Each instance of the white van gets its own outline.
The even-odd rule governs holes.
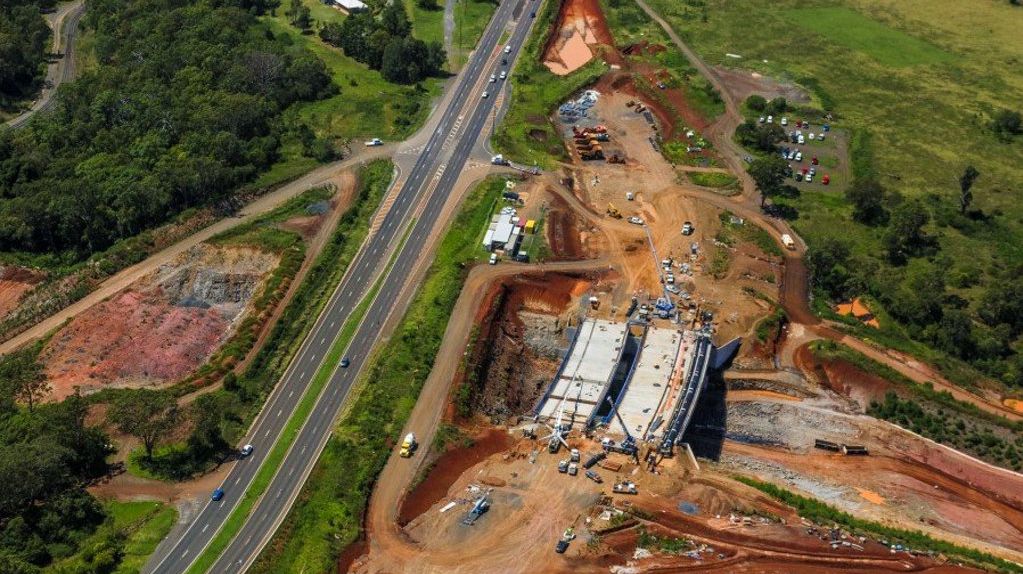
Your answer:
[[[787,249],[794,250],[795,248],[795,243],[792,237],[788,234],[784,234],[780,237],[783,244]]]

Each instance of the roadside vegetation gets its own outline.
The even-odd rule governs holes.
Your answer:
[[[894,387],[887,392],[881,401],[873,401],[866,408],[867,414],[893,423],[928,438],[996,465],[1019,471],[1023,466],[1023,424],[1011,422],[1003,417],[983,411],[974,405],[956,399],[946,391],[939,391],[929,384],[917,384],[891,368],[875,361],[843,345],[830,341],[816,341],[809,346],[816,359],[829,361],[844,361],[865,372],[882,378],[892,383]]]
[[[947,541],[936,539],[922,532],[893,527],[858,518],[825,503],[795,493],[770,483],[743,476],[734,476],[735,479],[772,497],[795,509],[799,516],[822,526],[838,525],[849,530],[853,533],[881,539],[892,545],[900,543],[909,549],[920,552],[933,552],[956,558],[986,570],[993,569],[998,572],[1015,573],[1023,572],[1023,566],[997,557],[982,551],[957,545]]]
[[[147,559],[174,525],[177,515],[174,507],[155,502],[106,502],[103,507],[107,517],[95,532],[83,540],[77,553],[44,569],[43,574],[83,574],[90,573],[135,574],[141,571]]]
[[[9,0],[0,4],[0,119],[4,119],[4,112],[17,112],[18,104],[30,98],[40,87],[45,73],[46,57],[50,44],[51,32],[41,13],[42,9],[51,10],[55,4],[55,0]]]
[[[375,352],[360,383],[357,397],[339,423],[291,512],[253,568],[256,573],[288,573],[300,570],[323,572],[333,568],[341,551],[359,537],[364,513],[374,481],[389,457],[431,368],[469,266],[478,259],[477,234],[489,217],[492,200],[479,186],[467,199],[443,238],[424,282],[392,337]]]
[[[550,119],[551,113],[562,103],[577,91],[595,82],[606,69],[606,65],[598,57],[569,75],[561,76],[552,73],[542,62],[544,45],[556,18],[559,4],[548,0],[537,12],[537,22],[509,78],[511,82],[511,102],[507,112],[494,134],[493,143],[497,150],[520,162],[548,167],[554,162],[566,160],[568,156],[563,140]]]
[[[452,69],[458,69],[467,61],[469,53],[476,48],[481,37],[496,10],[499,3],[495,0],[457,0],[454,10],[455,25],[452,41],[452,54],[448,54]]]
[[[341,218],[332,236],[243,372],[237,374],[234,366],[250,353],[258,335],[259,320],[243,321],[236,333],[200,371],[165,391],[138,390],[110,390],[95,394],[90,400],[111,403],[109,423],[138,438],[144,446],[129,459],[129,470],[139,475],[168,480],[183,480],[206,471],[227,458],[284,372],[366,236],[373,216],[389,186],[393,167],[389,161],[379,160],[362,169],[359,175],[358,192],[353,205]],[[226,243],[273,240],[287,245],[286,249],[294,252],[294,259],[278,283],[272,276],[263,291],[252,300],[255,305],[263,304],[262,312],[269,312],[282,297],[304,257],[304,246],[296,234],[281,231],[273,225],[305,210],[306,206],[327,196],[323,189],[314,189],[251,224],[240,226],[214,239]],[[186,409],[178,409],[176,398],[217,381],[222,387],[197,397]],[[183,427],[191,430],[183,441],[167,441],[172,431]],[[296,237],[282,239],[282,233]]]
[[[47,389],[41,367],[35,360],[39,345],[6,355],[0,362],[0,480],[4,486],[0,498],[0,562],[4,572],[34,573],[56,561],[71,557],[105,519],[104,507],[84,489],[86,484],[106,473],[107,438],[103,432],[85,424],[88,405],[81,396],[74,395],[58,404],[39,404]]]
[[[988,378],[1016,388],[1023,386],[1023,356],[1019,351],[1023,335],[1023,256],[1013,246],[1023,241],[1023,208],[1011,191],[1023,187],[1023,142],[1018,121],[1020,80],[1012,65],[1023,49],[1017,27],[1018,9],[1005,2],[965,6],[953,1],[890,4],[872,0],[845,0],[834,6],[812,7],[790,0],[736,4],[722,0],[650,1],[710,64],[748,69],[808,88],[818,106],[834,115],[833,124],[849,130],[852,179],[844,194],[836,187],[775,198],[778,214],[789,218],[811,247],[809,256],[818,301],[840,301],[868,295],[890,320],[881,322],[881,330],[849,325],[856,334],[933,362],[959,384],[974,386]],[[749,13],[756,13],[756,26],[748,26]]]

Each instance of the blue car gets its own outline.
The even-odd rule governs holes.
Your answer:
[[[212,492],[211,498],[213,502],[219,501],[223,498],[224,494],[224,490],[218,487]]]

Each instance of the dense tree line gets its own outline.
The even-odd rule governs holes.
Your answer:
[[[0,484],[4,485],[0,492],[0,571],[30,573],[58,558],[71,554],[82,534],[92,530],[104,519],[100,504],[82,488],[87,481],[104,473],[106,469],[107,439],[99,430],[86,426],[87,405],[80,396],[74,395],[61,403],[40,405],[26,402],[26,397],[36,397],[43,389],[41,368],[34,359],[36,348],[5,357],[0,364]]]
[[[327,23],[320,31],[320,37],[327,43],[342,49],[346,55],[379,71],[386,80],[396,83],[411,84],[440,73],[446,61],[446,54],[441,42],[426,43],[412,36],[412,26],[402,1],[386,2],[378,12],[368,11],[353,14],[340,23]]]
[[[94,29],[98,68],[62,89],[53,112],[34,120],[26,130],[0,133],[0,251],[67,252],[81,258],[165,220],[188,207],[220,199],[271,165],[278,157],[282,111],[293,102],[319,98],[336,91],[318,58],[276,38],[258,23],[256,15],[271,6],[266,0],[91,0],[84,25]]]
[[[43,2],[20,0],[4,0],[0,5],[0,108],[8,108],[18,101],[27,98],[38,88],[43,77],[44,67],[50,36],[50,30],[41,13],[41,9],[52,8],[53,0],[47,0]]]

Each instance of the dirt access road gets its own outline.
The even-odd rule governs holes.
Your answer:
[[[288,200],[316,186],[327,182],[336,177],[345,170],[358,164],[385,157],[390,157],[394,152],[394,145],[377,147],[357,150],[351,158],[323,166],[294,181],[260,197],[246,206],[235,216],[222,219],[133,266],[124,269],[106,280],[95,290],[78,301],[54,314],[0,345],[0,354],[6,354],[44,335],[98,303],[115,294],[163,265],[172,262],[178,255],[218,234],[270,212]]]
[[[563,262],[523,265],[519,264],[481,265],[474,267],[466,281],[454,308],[432,370],[426,381],[406,426],[415,431],[422,445],[430,445],[448,401],[450,384],[454,379],[474,327],[477,314],[491,283],[503,278],[522,274],[552,272],[581,272],[608,269],[609,263],[605,258],[578,262]],[[423,558],[415,548],[408,545],[397,523],[397,514],[406,489],[419,471],[424,457],[418,456],[408,460],[400,459],[395,451],[376,482],[370,501],[366,519],[370,559],[375,571],[397,572],[406,570],[409,563]]]
[[[687,195],[735,212],[765,228],[780,243],[780,234],[788,234],[796,240],[798,246],[792,251],[786,251],[784,273],[780,287],[780,302],[792,322],[804,325],[803,343],[816,339],[829,339],[848,346],[876,361],[889,366],[917,383],[933,383],[936,388],[950,392],[956,399],[973,404],[986,411],[1003,416],[1014,421],[1023,420],[1022,414],[994,399],[968,391],[950,381],[935,370],[919,362],[903,356],[896,357],[862,340],[836,330],[821,322],[809,309],[809,272],[805,263],[806,244],[784,220],[765,216],[759,208],[760,196],[752,179],[745,170],[743,152],[732,138],[735,128],[745,120],[734,97],[714,70],[697,55],[662,17],[642,0],[636,0],[637,4],[666,32],[676,46],[720,94],[725,104],[725,113],[707,130],[706,137],[711,140],[727,166],[742,182],[743,193],[732,200],[711,192],[685,191]]]

